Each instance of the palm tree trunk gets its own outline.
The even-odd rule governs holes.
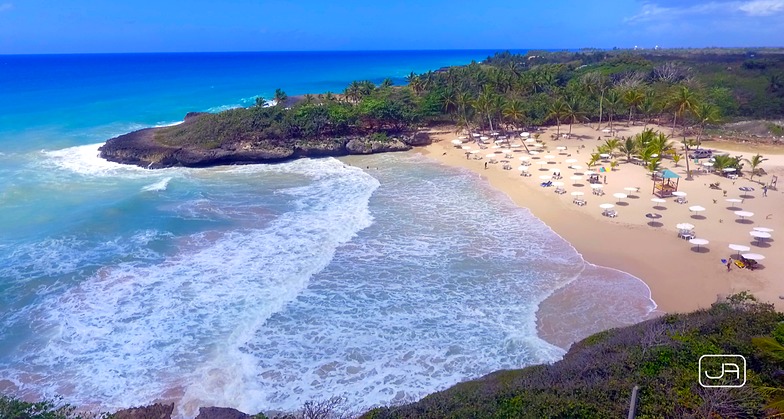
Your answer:
[[[557,122],[557,137],[560,137],[560,119],[558,118],[556,118]]]
[[[630,126],[632,123],[632,119],[633,107],[630,107],[629,118],[629,124],[626,126]]]
[[[674,114],[672,129],[670,137],[674,136],[674,132],[676,124],[677,116],[678,115],[677,112],[675,113]]]
[[[598,125],[597,126],[597,130],[600,130],[601,128],[602,116],[603,109],[602,104],[603,106],[603,101],[604,91],[602,90],[600,98],[599,111],[600,112]]]
[[[686,180],[692,180],[690,168],[690,164],[689,147],[685,137],[684,135],[684,141],[683,141],[685,149],[685,153],[687,170],[687,175]]]

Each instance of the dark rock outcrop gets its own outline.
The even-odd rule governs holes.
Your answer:
[[[249,419],[252,417],[247,414],[232,408],[214,407],[200,407],[198,416],[194,419]]]
[[[431,142],[426,133],[381,140],[363,136],[317,139],[303,139],[274,142],[256,138],[251,133],[235,141],[221,143],[214,148],[199,146],[170,146],[156,141],[156,131],[166,127],[142,129],[110,139],[99,149],[101,158],[118,163],[135,165],[151,169],[180,166],[187,167],[202,167],[233,164],[274,163],[296,158],[338,156],[354,154],[369,154],[410,150],[414,146],[424,145]],[[186,128],[205,113],[188,113],[182,125]]]
[[[130,408],[118,411],[112,415],[112,419],[170,419],[174,408],[174,404],[155,404],[150,406]]]

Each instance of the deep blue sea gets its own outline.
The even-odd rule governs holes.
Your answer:
[[[497,370],[556,360],[565,352],[537,336],[536,313],[549,295],[578,280],[596,290],[596,298],[556,308],[579,319],[564,334],[578,338],[596,330],[640,321],[655,307],[644,283],[624,273],[590,265],[550,228],[472,174],[438,165],[416,153],[369,156],[344,162],[334,159],[300,160],[284,164],[153,171],[106,162],[97,157],[97,148],[106,139],[135,129],[176,123],[189,111],[215,111],[252,104],[257,96],[270,98],[277,87],[291,95],[341,90],[353,80],[391,80],[400,85],[407,74],[485,59],[492,51],[240,53],[0,56],[0,393],[33,399],[61,395],[66,402],[98,410],[111,410],[159,401],[175,401],[179,415],[192,418],[200,405],[231,406],[253,414],[261,410],[296,410],[306,401],[338,395],[356,409],[412,400],[455,383]]]

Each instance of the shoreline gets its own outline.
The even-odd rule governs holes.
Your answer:
[[[725,233],[724,228],[745,231],[761,224],[782,231],[782,216],[748,225],[731,223],[715,218],[717,213],[729,220],[732,216],[718,201],[704,185],[708,180],[727,180],[712,175],[708,178],[695,175],[695,181],[681,180],[681,190],[689,191],[689,205],[677,205],[668,199],[666,211],[677,215],[666,214],[660,227],[646,226],[645,212],[651,211],[651,194],[646,184],[642,184],[646,176],[643,168],[622,163],[619,170],[607,174],[612,178],[605,187],[606,196],[592,197],[590,192],[586,193],[587,206],[572,205],[570,194],[555,195],[552,188],[540,188],[536,164],[529,168],[535,176],[521,177],[515,161],[511,163],[515,170],[502,170],[499,163],[484,169],[484,160],[467,160],[463,151],[449,142],[457,136],[450,127],[430,131],[434,143],[411,150],[439,163],[468,170],[485,180],[494,188],[503,192],[518,206],[526,208],[572,246],[588,264],[626,273],[642,281],[650,291],[650,298],[657,307],[651,315],[667,313],[684,313],[708,307],[722,297],[742,291],[749,291],[762,301],[774,304],[779,311],[784,307],[784,302],[777,297],[784,294],[784,286],[777,284],[775,272],[784,269],[783,261],[775,259],[775,242],[771,242],[772,249],[752,247],[751,251],[765,254],[764,268],[754,271],[734,269],[729,273],[719,260],[733,253],[727,247],[730,242],[746,244],[748,240],[737,231]],[[628,199],[626,206],[617,206],[620,217],[611,219],[600,215],[599,203],[618,201],[611,195],[626,185],[643,185],[636,199]],[[698,236],[710,239],[707,253],[689,252],[689,243],[677,238],[674,224],[688,221],[697,225]],[[755,205],[751,210],[759,213],[775,213],[784,201],[783,193],[771,191],[767,198],[746,201]],[[585,144],[585,150],[578,164],[583,165],[591,149],[601,143],[595,140],[547,140],[549,148],[554,143],[576,149]],[[537,328],[543,340],[563,346],[564,342],[551,334],[537,312]],[[708,207],[707,220],[691,221],[687,207],[696,204]],[[777,155],[762,166],[769,173],[778,173],[784,166],[784,156]],[[539,305],[551,304],[577,282],[578,280],[555,292]],[[597,135],[591,127],[575,127],[574,132],[586,131],[589,139]],[[541,135],[542,140],[555,132],[556,127],[548,127]],[[588,189],[566,185],[567,191]],[[683,163],[674,170],[685,172]],[[672,161],[665,161],[664,166],[672,166]],[[768,211],[758,210],[762,203]],[[718,207],[710,206],[711,198]],[[570,183],[564,167],[566,183]],[[732,190],[726,197],[735,196]]]

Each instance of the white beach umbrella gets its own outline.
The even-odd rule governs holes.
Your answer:
[[[753,237],[760,239],[765,239],[770,238],[772,237],[770,233],[757,231],[751,231],[749,234]]]
[[[618,198],[619,202],[623,199],[627,198],[627,194],[621,193],[615,193],[612,195],[616,198]]]
[[[754,227],[753,230],[756,231],[764,232],[768,233],[772,233],[774,230],[770,228],[764,227]]]
[[[544,146],[542,144],[534,143],[536,144],[532,144],[531,147],[539,148]]]
[[[636,187],[625,187],[624,190],[630,192],[637,192],[638,190],[638,188]]]
[[[680,223],[676,225],[676,228],[680,230],[690,230],[694,229],[694,225],[689,223]]]
[[[578,165],[574,165],[570,167],[575,170],[579,170],[582,169],[582,166]]]
[[[495,145],[490,148],[495,149],[499,149],[502,147],[498,145]]]
[[[546,161],[540,161],[536,163],[543,167],[548,164]]]
[[[589,186],[593,189],[602,189],[603,187],[603,185],[599,184],[592,184]]]
[[[687,196],[687,193],[682,191],[676,191],[671,193],[673,194],[671,195],[678,197],[683,197]]]
[[[545,154],[544,158],[549,160],[554,159],[555,159],[556,156],[552,155],[548,155],[550,154],[546,155]]]
[[[695,238],[689,240],[690,243],[696,245],[698,250],[699,250],[701,245],[702,246],[709,244],[709,241],[705,239],[699,238]]]
[[[665,199],[659,198],[652,198],[651,201],[658,204],[661,203],[665,203],[666,201]]]
[[[471,146],[467,146],[468,145],[460,147],[465,150],[470,150],[471,148]]]
[[[605,133],[609,133],[612,131],[609,129],[602,129],[602,132]]]
[[[754,253],[745,253],[741,256],[746,259],[758,261],[759,260],[763,260],[766,258],[763,255]]]
[[[562,170],[558,167],[550,168],[551,172],[556,173],[560,173],[561,171]]]
[[[599,205],[599,207],[603,209],[610,209],[614,207],[616,205],[608,203],[604,203]]]
[[[738,256],[740,256],[740,252],[746,252],[750,250],[750,247],[748,246],[737,244],[729,244],[729,246],[728,246],[730,249],[738,252]]]
[[[530,133],[528,132],[523,132],[519,135],[522,137],[529,137]]]
[[[726,202],[735,203],[742,203],[743,201],[742,199],[734,198],[729,198],[725,200]]]
[[[576,192],[571,192],[571,195],[574,196],[583,196],[584,194],[584,192],[578,191],[574,191]]]
[[[471,154],[477,154],[481,152],[481,150],[472,150],[468,152]]]
[[[457,145],[461,145],[462,143],[462,141],[457,139],[453,140],[452,139],[451,143]]]
[[[496,136],[501,135],[497,132],[493,132],[489,134],[492,136]]]
[[[489,137],[485,136],[480,136],[479,138],[484,141],[485,140],[489,140]]]
[[[565,163],[572,164],[570,163],[575,163],[579,160],[572,158],[570,158],[565,160]]]
[[[587,170],[585,173],[585,175],[593,175],[597,173],[591,170]]]
[[[493,142],[498,143],[502,143],[506,141],[502,139],[498,139]]]
[[[530,160],[529,157],[525,156],[523,156],[519,157],[519,160],[522,161],[526,161]]]
[[[728,173],[733,172],[737,171],[736,170],[735,168],[729,167],[728,168],[724,168],[723,171]]]
[[[535,143],[536,141],[536,139],[532,138],[527,138],[527,139],[523,141],[526,143]]]
[[[559,146],[555,148],[558,149],[556,150],[562,151],[567,149],[567,147],[563,146]]]
[[[474,133],[471,135],[475,138],[479,137],[482,135],[478,133]]]
[[[650,219],[658,219],[662,218],[662,215],[657,213],[646,213],[645,216]]]
[[[492,153],[488,154],[485,157],[492,159],[494,159],[498,156],[496,154]]]
[[[552,183],[553,186],[560,187],[564,186],[564,182],[560,181],[556,181]]]
[[[518,148],[523,146],[519,144],[514,144],[510,146],[510,147],[514,148]]]
[[[583,176],[575,175],[571,176],[570,175],[570,179],[576,181],[582,180],[583,178]]]
[[[745,211],[736,211],[733,213],[742,219],[743,219],[747,217],[751,217],[755,214],[753,212]]]
[[[539,153],[540,152],[533,150],[535,151],[530,151],[529,154],[532,155],[538,155]]]
[[[543,180],[547,180],[551,179],[551,176],[549,175],[540,175],[539,178]]]
[[[714,165],[714,163],[710,162],[703,162],[702,165],[708,167],[713,167]]]
[[[523,171],[528,171],[529,167],[527,166],[520,166],[519,165],[518,170],[522,172]]]
[[[609,155],[611,154],[604,153],[600,154],[600,157],[604,158],[608,158],[611,156]]]
[[[689,210],[693,212],[697,213],[707,210],[703,207],[701,206],[693,206],[689,207]]]

